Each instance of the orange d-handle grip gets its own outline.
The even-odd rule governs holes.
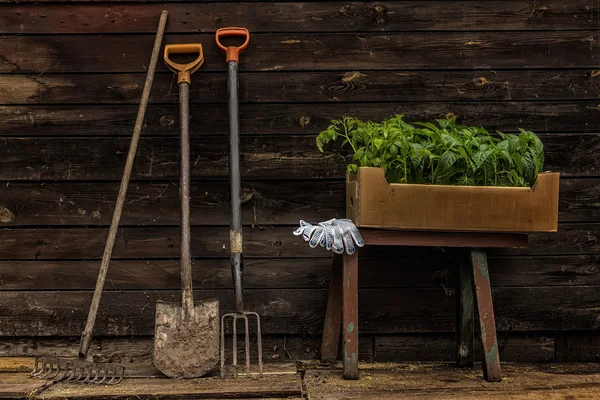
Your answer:
[[[239,62],[239,55],[243,50],[247,48],[250,40],[250,34],[248,29],[239,27],[229,27],[225,28],[217,29],[215,37],[216,41],[219,48],[226,52],[226,62],[233,61]],[[226,36],[237,36],[244,37],[245,39],[244,43],[238,47],[231,46],[227,47],[220,43],[220,38]]]
[[[164,55],[164,60],[170,70],[178,74],[178,83],[186,82],[186,83],[191,84],[191,80],[190,75],[199,69],[204,61],[204,56],[201,44],[172,44],[165,46]],[[175,63],[169,58],[170,54],[198,54],[198,57],[190,63],[184,64]]]

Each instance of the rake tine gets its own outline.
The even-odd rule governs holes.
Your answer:
[[[51,374],[54,370],[55,364],[53,360],[52,360],[46,364],[44,369],[44,373],[37,376],[41,379],[45,379],[49,376],[51,375]]]
[[[85,383],[90,383],[92,379],[96,376],[96,372],[98,372],[93,368],[95,367],[84,367],[86,371],[86,378],[82,381],[80,382]]]
[[[38,371],[39,366],[42,364],[43,364],[44,357],[41,357],[37,356],[34,362],[34,366],[33,370],[29,373],[29,376],[35,376]]]
[[[45,357],[41,359],[40,363],[40,369],[34,374],[31,376],[38,377],[38,378],[45,373],[47,373],[47,369],[48,361]]]
[[[45,379],[52,379],[59,375],[61,371],[61,367],[60,363],[54,363],[53,366],[52,370],[45,376]]]
[[[108,374],[107,370],[103,369],[99,369],[98,373],[92,382],[92,383],[96,384],[100,384],[104,382],[108,378]]]
[[[76,368],[74,375],[77,374],[74,378],[73,381],[76,382],[80,382],[85,378],[84,373],[86,372],[83,366],[79,365],[77,365]],[[77,373],[78,370],[78,374]]]
[[[243,320],[244,318],[245,326],[245,348],[246,368],[247,376],[250,377],[250,358],[249,327],[249,323],[248,319],[246,315],[242,315]]]
[[[121,366],[120,368],[119,366],[118,371],[112,371],[114,375],[112,379],[107,383],[111,385],[120,383],[123,379],[124,375],[124,370]]]

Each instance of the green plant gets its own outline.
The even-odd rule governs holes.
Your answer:
[[[339,120],[333,120],[327,129],[319,133],[316,139],[317,148],[323,153],[325,144],[343,138],[342,146],[350,144],[353,154],[353,163],[348,165],[348,172],[356,172],[359,167],[380,167],[384,169],[389,183],[420,183],[458,185],[493,186],[512,186],[531,187],[535,184],[538,173],[542,171],[544,160],[543,144],[533,132],[521,129],[519,134],[505,134],[499,131],[495,137],[482,127],[458,125],[455,117],[446,120],[437,119],[435,124],[430,122],[417,122],[410,124],[403,120],[403,115],[397,115],[377,123],[346,116]]]

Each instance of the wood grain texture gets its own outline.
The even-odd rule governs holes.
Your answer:
[[[594,332],[565,332],[557,336],[556,341],[556,358],[558,362],[570,362],[579,361],[596,363],[600,362],[600,334],[596,331]]]
[[[239,101],[245,103],[275,102],[280,103],[313,102],[350,102],[383,101],[400,102],[439,101],[596,100],[600,92],[600,79],[594,79],[595,70],[560,70],[484,71],[408,71],[404,72],[384,71],[310,72],[303,73],[281,72],[240,73]],[[0,94],[5,104],[50,104],[54,103],[73,104],[138,104],[145,79],[145,74],[66,74],[20,75],[0,76]],[[190,102],[194,104],[226,103],[226,76],[221,73],[205,73],[196,77],[190,91]],[[174,84],[175,75],[164,73],[155,76],[149,103],[178,104],[178,93]]]
[[[599,256],[595,255],[573,256],[522,256],[489,258],[492,287],[572,286],[596,285],[600,276]],[[419,248],[410,255],[403,255],[402,250],[397,257],[370,257],[360,259],[359,284],[361,288],[417,288],[421,287],[440,288],[451,294],[457,278],[457,260],[443,251],[425,253]],[[72,260],[64,261],[40,260],[36,261],[0,261],[0,281],[3,290],[93,290],[100,260],[80,261]],[[306,251],[306,258],[290,259],[247,259],[243,285],[248,288],[326,288],[331,278],[330,269],[331,257],[309,257],[316,254]],[[179,289],[180,285],[180,269],[178,260],[112,260],[105,286],[107,290]],[[228,258],[217,259],[199,259],[193,261],[194,286],[199,289],[224,289],[232,287]]]
[[[393,370],[383,368],[378,364],[372,368],[365,364],[364,373],[368,380],[356,382],[344,380],[340,377],[338,371],[324,371],[320,369],[308,370],[304,376],[305,386],[310,399],[329,399],[332,393],[347,398],[366,400],[383,400],[404,398],[414,400],[445,400],[452,398],[467,400],[489,399],[502,400],[526,399],[531,400],[561,400],[571,397],[578,400],[594,400],[600,396],[600,389],[597,384],[599,377],[597,366],[581,364],[570,365],[560,364],[506,364],[506,380],[501,383],[489,383],[481,380],[481,373],[468,369],[449,368],[447,364],[439,364],[425,363],[421,364],[407,363],[405,364],[393,364]]]
[[[100,182],[92,183],[12,182],[0,189],[0,226],[87,225],[109,225],[119,186],[119,182]],[[301,219],[316,222],[344,215],[345,182],[341,179],[329,181],[287,181],[283,180],[245,181],[242,202],[243,223],[258,225],[284,224],[295,225]],[[149,182],[139,181],[130,183],[120,225],[179,225],[179,208],[178,185],[177,181]],[[600,178],[571,179],[562,178],[560,183],[559,222],[600,222],[600,202],[595,201],[600,197]],[[229,219],[228,185],[227,181],[210,181],[194,180],[191,187],[192,224],[197,225],[225,225]]]
[[[378,120],[402,113],[407,121],[417,121],[430,120],[455,115],[461,123],[486,127],[492,132],[498,129],[507,132],[516,132],[518,127],[526,128],[537,133],[600,132],[600,111],[597,101],[565,102],[532,102],[420,103],[361,103],[347,104],[334,102],[325,104],[240,104],[240,127],[242,136],[250,134],[313,135],[329,126],[331,120],[346,115],[352,115],[364,120]],[[120,105],[76,106],[48,105],[44,106],[5,106],[0,109],[0,136],[130,136],[137,109],[136,105]],[[191,136],[223,135],[227,134],[227,110],[225,105],[191,105]],[[149,135],[179,135],[178,110],[176,105],[150,105],[147,110],[142,139]]]
[[[109,225],[115,205],[119,182],[71,183],[11,183],[0,190],[0,226],[85,225]],[[298,224],[300,219],[317,222],[335,217],[343,217],[345,185],[342,181],[266,181],[247,181],[243,182],[242,205],[243,224],[251,225]],[[131,182],[129,187],[120,225],[179,225],[179,183],[174,180],[158,182]],[[191,183],[190,195],[191,209],[191,223],[195,225],[228,225],[230,211],[229,198],[229,186],[227,181],[206,181],[196,180]]]
[[[104,362],[111,360],[129,363],[152,363],[154,350],[154,336],[120,337],[101,337],[95,336],[92,342],[88,358]],[[18,338],[0,338],[0,357],[22,357],[31,361],[31,357],[42,356],[78,357],[80,337],[20,337]],[[263,335],[263,358],[265,362],[271,364],[279,362],[284,363],[295,360],[305,360],[318,359],[321,337],[306,335]],[[368,335],[361,335],[359,345],[359,361],[373,361],[373,337]],[[256,346],[250,346],[251,356],[256,357]],[[244,349],[239,346],[239,357],[244,358]],[[231,347],[228,343],[225,351],[229,351]],[[230,342],[231,337],[225,339]]]
[[[82,385],[77,388],[77,398],[103,400],[135,398],[142,399],[172,400],[187,399],[236,398],[298,398],[302,393],[302,386],[301,377],[297,374],[265,375],[259,379],[247,379],[227,380],[221,379],[175,380],[164,377],[131,379],[125,380],[118,385]],[[53,400],[72,398],[74,390],[72,385],[68,383],[59,383],[49,388],[34,398]]]
[[[592,330],[600,328],[596,310],[600,291],[600,286],[580,286],[571,288],[561,287],[497,288],[493,290],[497,327],[499,331]],[[359,289],[359,330],[363,333],[404,333],[455,332],[454,296],[445,294],[443,289]],[[87,313],[92,292],[71,291],[67,292],[43,291],[29,292],[0,292],[0,336],[76,336],[81,332]],[[311,289],[265,290],[247,289],[244,294],[248,309],[254,309],[260,314],[264,334],[318,334],[322,331],[327,295],[326,289]],[[95,333],[100,336],[151,335],[154,330],[156,300],[180,301],[180,291],[146,291],[108,291],[103,294]],[[197,298],[219,298],[221,310],[234,309],[233,291],[221,290],[203,290],[196,293]]]
[[[245,26],[252,32],[290,32],[413,31],[547,30],[572,30],[595,29],[594,16],[598,9],[596,4],[581,0],[544,0],[537,3],[535,7],[519,1],[488,1],[478,4],[468,1],[456,1],[451,4],[445,1],[361,2],[261,2],[259,6],[241,2],[230,4],[215,1],[208,4],[130,4],[122,5],[114,1],[110,4],[33,4],[22,0],[16,4],[3,6],[0,20],[1,34],[42,33],[52,32],[56,34],[75,33],[154,33],[157,17],[164,8],[169,12],[167,33],[186,33],[211,32],[234,22],[233,16],[244,18]]]
[[[101,257],[108,230],[108,228],[78,228],[52,228],[0,229],[0,259],[9,260],[38,260],[69,259],[73,260],[90,259]],[[525,249],[498,249],[489,251],[490,256],[521,255],[538,256],[561,255],[593,255],[600,252],[600,245],[598,223],[561,224],[557,233],[531,234],[529,247]],[[123,227],[118,231],[113,254],[114,258],[132,259],[179,258],[179,227]],[[311,250],[306,242],[291,233],[297,227],[266,226],[253,228],[249,227],[244,228],[244,255],[256,258],[272,257],[283,258],[330,257],[332,253],[320,247]],[[229,235],[227,226],[192,227],[192,257],[229,257]],[[390,248],[385,250],[366,248],[360,254],[372,256],[399,256],[398,248]],[[589,266],[595,260],[591,258],[587,262]],[[415,252],[423,249],[415,248]]]
[[[452,335],[376,335],[375,340],[375,361],[382,362],[451,361],[457,360],[456,343]],[[499,351],[502,362],[550,362],[555,360],[555,338],[551,336],[524,336],[504,332],[498,334],[498,343]],[[474,347],[474,356],[478,361],[481,357],[481,342],[477,340]]]
[[[124,159],[130,142],[129,138],[107,138],[89,137],[59,138],[55,137],[17,138],[0,138],[0,150],[4,156],[0,160],[0,180],[113,180],[121,178]],[[283,179],[300,179],[345,178],[346,164],[352,159],[348,149],[339,149],[339,143],[328,147],[326,153],[320,153],[316,148],[314,136],[281,136],[276,138],[265,136],[243,136],[240,142],[242,179],[278,178]],[[561,171],[561,177],[596,176],[600,175],[600,158],[595,156],[600,150],[600,134],[562,135],[549,134],[540,137],[544,145],[545,159],[544,171]],[[141,137],[131,179],[177,179],[179,173],[178,150],[178,139],[168,140],[157,137]],[[191,138],[191,174],[193,178],[223,178],[228,176],[228,142],[220,137],[197,137]]]
[[[240,71],[270,71],[347,70],[349,64],[355,69],[406,70],[411,69],[474,69],[491,70],[503,68],[598,68],[595,59],[600,52],[596,44],[600,34],[595,31],[568,31],[564,32],[505,32],[500,35],[489,32],[455,33],[434,34],[430,33],[376,34],[369,33],[351,34],[254,34],[252,43],[241,59]],[[40,73],[93,72],[145,72],[154,37],[149,35],[89,36],[40,36],[0,36],[0,72]],[[197,34],[194,39],[202,43],[205,56],[203,71],[224,71],[226,66],[222,54],[218,50],[212,34]],[[178,35],[165,35],[164,44],[188,42],[190,37]],[[156,70],[167,71],[166,65],[159,63]]]

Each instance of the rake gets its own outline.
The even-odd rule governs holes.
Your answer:
[[[31,377],[59,381],[100,384],[104,383],[112,385],[120,383],[124,375],[124,368],[121,364],[109,363],[97,363],[85,361],[91,342],[98,309],[118,228],[139,139],[143,125],[146,108],[149,98],[156,66],[159,55],[168,13],[164,9],[161,14],[146,78],[125,167],[106,243],[86,324],[82,333],[78,360],[72,360],[49,356],[36,357],[33,371],[29,373]]]

